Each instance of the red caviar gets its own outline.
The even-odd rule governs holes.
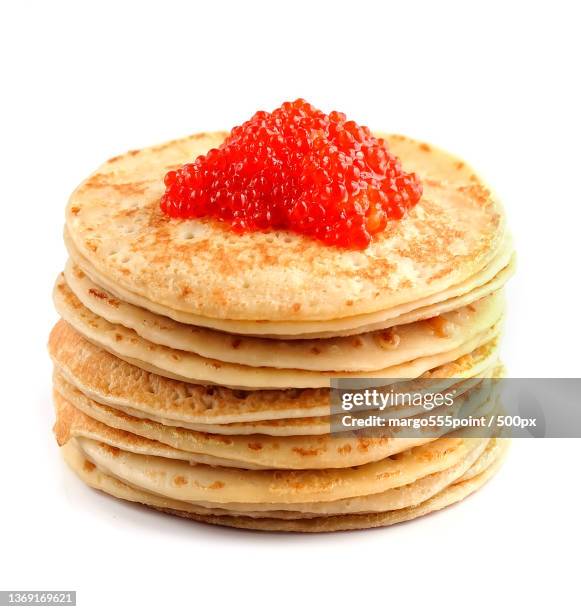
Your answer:
[[[186,218],[213,217],[229,223],[235,231],[286,229],[314,237],[327,244],[363,250],[370,242],[372,236],[385,228],[389,219],[398,219],[419,201],[423,188],[417,176],[403,172],[398,158],[390,153],[383,139],[374,137],[368,128],[347,120],[345,114],[334,111],[327,115],[301,99],[292,102],[287,102],[271,113],[259,111],[247,122],[233,129],[222,145],[165,176],[166,190],[161,200],[161,209],[171,217]]]

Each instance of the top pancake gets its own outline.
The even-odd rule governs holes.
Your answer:
[[[424,194],[419,204],[402,220],[390,223],[363,252],[339,249],[291,232],[279,231],[236,234],[226,225],[210,219],[178,220],[164,216],[159,207],[165,173],[220,145],[225,133],[202,134],[133,152],[109,160],[75,190],[69,202],[66,218],[67,232],[74,247],[111,284],[177,311],[215,319],[287,321],[331,320],[382,310],[417,300],[463,282],[488,265],[501,245],[505,223],[500,205],[467,166],[451,155],[403,137],[388,137],[390,149],[400,157],[405,171],[417,171],[423,181]]]

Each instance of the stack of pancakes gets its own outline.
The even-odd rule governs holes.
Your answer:
[[[89,485],[117,497],[199,521],[251,529],[295,531],[328,531],[389,525],[453,504],[481,486],[499,468],[506,441],[446,430],[410,436],[358,431],[331,433],[339,415],[330,413],[331,378],[386,378],[424,389],[439,383],[457,386],[459,398],[488,411],[494,406],[494,391],[485,381],[499,375],[498,346],[504,307],[502,289],[515,264],[501,206],[468,166],[445,152],[400,136],[385,137],[406,170],[418,172],[424,184],[423,200],[402,220],[393,222],[363,251],[342,250],[290,232],[277,231],[236,234],[227,226],[208,219],[178,220],[164,216],[159,207],[165,173],[218,146],[226,134],[199,134],[111,159],[77,188],[67,207],[65,239],[70,259],[55,285],[54,300],[61,319],[52,331],[49,346],[54,365],[55,433],[68,464]],[[398,406],[398,415],[416,414],[411,406]]]

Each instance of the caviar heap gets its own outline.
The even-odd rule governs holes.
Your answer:
[[[334,111],[327,115],[301,99],[286,103],[271,113],[260,111],[242,125],[234,128],[222,145],[175,171],[168,172],[165,178],[166,190],[161,200],[161,208],[168,216],[180,218],[212,217],[227,222],[238,232],[274,229],[285,229],[313,237],[327,244],[352,249],[363,249],[370,243],[372,236],[386,227],[389,219],[398,219],[419,201],[423,188],[416,175],[403,172],[399,160],[388,151],[384,140],[373,136],[368,128],[347,120],[345,114]]]

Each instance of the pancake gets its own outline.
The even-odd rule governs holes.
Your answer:
[[[291,231],[270,230],[239,233],[213,218],[177,219],[164,215],[159,207],[166,173],[220,145],[226,133],[203,133],[111,158],[76,189],[67,205],[64,238],[70,258],[52,293],[61,319],[50,333],[49,350],[54,367],[55,436],[67,463],[87,485],[116,497],[199,522],[256,530],[316,532],[366,528],[397,523],[449,506],[482,486],[499,468],[508,447],[499,430],[462,428],[445,418],[433,425],[413,423],[367,427],[363,420],[352,430],[342,423],[346,413],[332,401],[335,386],[369,387],[374,381],[383,393],[400,393],[400,400],[381,411],[355,405],[348,416],[419,417],[492,417],[500,410],[498,378],[505,374],[497,353],[504,315],[504,285],[515,269],[515,257],[501,204],[471,167],[447,152],[400,135],[384,137],[406,171],[418,173],[424,191],[419,203],[398,220],[390,220],[363,251],[339,248]],[[411,393],[453,393],[454,402],[428,410],[401,396]]]
[[[463,479],[465,474],[478,462],[478,470],[473,472],[471,477],[483,471],[493,463],[492,456],[488,450],[493,440],[482,439],[459,461],[449,468],[430,475],[404,486],[390,489],[378,494],[351,498],[330,502],[277,504],[237,503],[216,505],[199,503],[194,504],[162,497],[147,491],[130,487],[109,474],[103,472],[92,463],[93,469],[85,471],[84,464],[87,459],[74,440],[68,442],[63,448],[63,454],[71,467],[91,486],[105,491],[118,497],[150,505],[166,507],[172,509],[207,514],[272,518],[303,518],[339,514],[348,514],[391,511],[423,502],[454,482]],[[500,453],[495,453],[494,460],[498,459]],[[497,444],[498,449],[503,445]]]
[[[260,469],[252,464],[247,464],[242,461],[231,460],[181,450],[172,445],[164,444],[152,439],[132,434],[120,429],[113,429],[87,416],[66,400],[56,389],[53,393],[53,401],[55,406],[56,420],[53,430],[58,444],[62,446],[75,438],[84,437],[91,440],[108,444],[115,443],[117,448],[130,452],[195,463],[199,463],[244,469]]]
[[[278,439],[273,445],[278,449],[284,441],[280,438],[300,438],[326,435],[330,433],[339,434],[344,438],[348,436],[342,422],[344,412],[330,415],[326,417],[307,417],[292,419],[273,419],[261,421],[238,422],[227,424],[207,424],[187,423],[144,413],[133,408],[125,407],[121,410],[92,400],[71,385],[70,386],[57,370],[54,375],[54,383],[55,389],[85,413],[111,426],[132,431],[134,427],[142,427],[145,422],[148,429],[158,425],[201,433],[206,435],[217,434],[223,436],[246,436],[259,434]],[[479,393],[485,382],[468,380],[460,386],[448,387],[454,394],[459,387],[460,393],[456,394],[453,406],[434,409],[431,414],[438,415],[453,415],[462,409],[466,411],[478,409],[478,404],[464,406],[466,401],[475,401],[477,396],[469,397],[468,394]],[[387,417],[407,418],[419,416],[418,408],[410,405],[381,413]],[[360,436],[361,429],[370,432],[371,428],[363,424],[350,426],[349,430]],[[487,372],[487,377],[500,378],[496,367]],[[372,437],[384,437],[386,428],[382,427],[378,433],[373,429]],[[358,417],[364,417],[378,413],[377,411],[356,412]],[[398,435],[403,435],[404,429],[398,429]],[[497,387],[491,382],[486,388]]]
[[[269,531],[315,533],[365,529],[388,526],[411,520],[442,509],[460,501],[480,488],[499,470],[503,460],[499,460],[482,473],[471,479],[453,484],[434,496],[416,506],[412,506],[393,511],[365,514],[350,514],[325,517],[288,520],[269,518],[258,518],[235,516],[226,516],[204,515],[173,510],[161,507],[155,508],[165,513],[204,523],[260,531]]]
[[[514,272],[515,261],[510,238],[506,236],[497,253],[487,267],[464,282],[416,301],[374,313],[346,317],[328,321],[254,321],[212,320],[168,308],[114,286],[93,267],[75,248],[65,230],[65,241],[75,268],[87,277],[87,281],[96,284],[96,295],[110,294],[104,298],[106,303],[119,307],[121,302],[129,306],[134,305],[149,316],[154,313],[164,317],[164,325],[168,319],[197,327],[211,328],[240,335],[269,337],[287,339],[302,339],[335,337],[358,334],[387,328],[432,317],[466,305],[502,287]],[[75,281],[71,274],[67,274],[67,280],[74,290]],[[76,294],[82,302],[82,287]]]
[[[276,437],[258,434],[228,436],[207,434],[176,426],[164,425],[148,419],[137,418],[89,399],[57,375],[55,379],[54,400],[57,416],[55,432],[59,444],[63,445],[72,437],[89,438],[127,451],[208,464],[249,469],[318,469],[350,467],[380,460],[413,447],[424,444],[450,431],[451,427],[432,428],[423,433],[414,429],[391,431],[386,428],[364,431],[365,435],[355,431],[342,432],[331,435],[309,435]],[[491,386],[481,385],[455,400],[453,407],[443,407],[433,411],[434,415],[460,415],[469,400],[471,415],[490,413],[493,401]]]
[[[448,488],[452,482],[472,482],[472,486],[456,487],[453,495],[446,495],[447,500],[460,499],[461,491],[475,491],[474,480],[482,474],[490,474],[499,466],[507,445],[505,440],[496,446],[503,450],[495,459],[494,463],[480,463],[480,470],[468,479],[462,479],[462,474],[466,474],[466,467],[480,451],[482,445],[476,446],[464,460],[449,468],[426,477],[408,485],[390,490],[378,495],[322,504],[312,504],[319,513],[324,508],[341,507],[345,510],[369,507],[381,507],[385,510],[362,514],[352,513],[341,516],[324,517],[325,521],[308,519],[315,513],[290,511],[237,509],[231,506],[227,509],[208,508],[162,497],[130,486],[100,470],[84,456],[75,442],[71,441],[63,449],[63,455],[67,463],[86,484],[118,498],[144,504],[194,519],[201,516],[224,516],[232,518],[245,511],[247,518],[262,518],[287,521],[285,530],[306,531],[318,531],[354,528],[359,523],[362,527],[374,521],[374,526],[398,522],[443,506],[442,499],[434,501],[429,507],[421,506]],[[272,523],[262,522],[253,527],[246,524],[230,525],[249,528],[268,528]],[[483,455],[490,457],[487,447]],[[480,485],[485,481],[481,477]],[[322,528],[326,523],[327,529]]]
[[[402,166],[410,171],[418,170],[425,191],[421,200],[402,221],[390,222],[364,252],[333,248],[292,232],[276,231],[236,234],[226,225],[210,219],[178,220],[165,217],[159,208],[164,173],[219,145],[226,134],[201,134],[112,158],[80,185],[70,198],[66,214],[66,230],[75,249],[112,285],[172,309],[205,317],[210,327],[215,320],[319,321],[372,313],[425,298],[464,282],[488,266],[500,249],[505,235],[503,208],[476,176],[467,175],[460,160],[442,151],[400,138],[388,140],[395,153],[402,151]]]
[[[257,518],[303,519],[337,515],[392,511],[420,503],[436,494],[447,486],[460,479],[476,460],[488,453],[484,450],[490,442],[488,439],[480,439],[462,459],[449,468],[435,473],[403,486],[390,489],[378,494],[355,497],[328,502],[277,504],[236,503],[228,504],[209,504],[201,502],[194,504],[188,504],[189,508],[178,508],[172,499],[165,498],[165,507],[199,513],[229,516],[243,516]]]
[[[474,321],[475,309],[481,308],[487,303],[483,296],[494,302],[492,289],[497,290],[503,286],[510,271],[502,272],[499,278],[472,293],[453,300],[458,308],[443,309],[441,314],[376,332],[370,332],[351,337],[309,340],[287,340],[245,337],[180,323],[119,300],[94,283],[70,261],[65,268],[64,281],[71,292],[88,310],[110,322],[133,330],[142,338],[150,342],[220,361],[258,367],[293,368],[320,371],[376,370],[424,356],[434,336],[447,342],[446,346],[439,347],[436,352],[455,348],[465,337],[465,325],[469,324],[473,330],[478,331],[478,323]],[[431,306],[431,313],[439,311],[438,306]]]
[[[468,454],[480,441],[475,438],[444,437],[410,449],[384,459],[353,468],[333,468],[317,470],[246,470],[197,464],[156,456],[133,453],[87,438],[77,437],[77,442],[87,458],[101,470],[134,487],[166,497],[192,503],[203,502],[215,504],[232,503],[247,503],[250,499],[254,503],[305,503],[329,501],[374,494],[405,485],[450,467]]]
[[[238,422],[212,425],[192,423],[169,419],[155,414],[149,414],[127,406],[121,408],[97,402],[68,381],[59,370],[55,369],[53,376],[54,389],[88,415],[112,426],[131,431],[141,423],[151,421],[160,425],[209,434],[214,433],[237,436],[260,433],[270,436],[315,436],[341,432],[341,425],[345,412],[336,406],[336,412],[320,417],[307,417],[292,419],[273,419],[262,421]],[[460,402],[465,403],[464,395],[475,393],[483,386],[492,389],[497,381],[488,381],[484,379],[503,378],[498,364],[493,368],[488,369],[477,379],[468,379],[461,381],[449,381],[457,383],[447,387],[443,392],[454,394],[454,405],[448,410],[441,410],[442,414],[452,413],[461,407]],[[402,404],[395,406],[390,406],[381,412],[383,416],[402,418],[414,417],[418,415],[419,406],[411,404]],[[351,412],[361,418],[377,413],[377,410],[366,410],[362,408]],[[370,429],[366,425],[352,425],[353,430]],[[128,420],[124,427],[123,418]]]
[[[256,368],[212,359],[151,343],[138,335],[133,330],[109,322],[88,310],[68,288],[64,280],[59,280],[55,286],[54,297],[56,307],[60,315],[79,332],[93,342],[143,369],[175,379],[206,384],[216,384],[234,388],[277,389],[292,388],[312,388],[329,386],[332,378],[387,378],[391,379],[416,378],[428,370],[453,360],[470,352],[498,335],[504,302],[502,294],[495,294],[459,311],[455,318],[452,313],[445,315],[447,321],[453,320],[455,332],[450,338],[436,328],[422,344],[420,335],[417,356],[400,363],[396,360],[391,366],[371,371],[348,371],[338,370],[317,372],[300,369],[261,367]],[[424,335],[431,328],[428,322],[417,323],[424,328]],[[367,341],[366,351],[370,351],[373,341]],[[388,356],[398,348],[386,352]]]
[[[330,408],[329,389],[292,389],[272,391],[241,391],[220,387],[207,387],[185,383],[150,373],[126,362],[88,341],[65,322],[60,320],[52,330],[49,341],[49,353],[60,375],[89,398],[127,413],[165,423],[218,433],[271,433],[261,429],[270,426],[274,435],[279,430],[291,430],[298,428],[304,433],[305,420],[309,428],[324,426],[324,430],[314,433],[328,433]],[[497,362],[498,342],[493,341],[470,353],[427,372],[418,380],[407,383],[401,388],[425,389],[434,391],[448,388],[451,379],[458,380],[481,376]]]
[[[468,480],[476,476],[503,457],[510,444],[511,440],[507,438],[501,437],[504,432],[498,431],[495,437],[491,438],[485,450],[467,470],[458,478],[458,482]]]

